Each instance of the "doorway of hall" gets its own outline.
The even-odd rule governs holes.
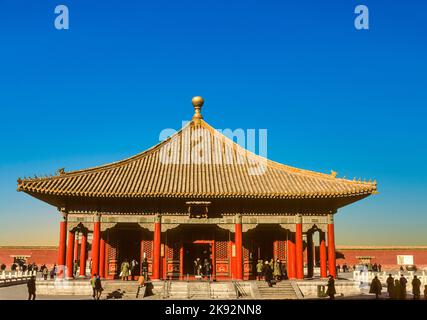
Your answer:
[[[182,265],[182,269],[181,278],[191,280],[211,279],[214,275],[215,258],[214,253],[214,241],[206,240],[198,240],[191,242],[183,242],[183,254],[181,263]]]
[[[138,275],[140,274],[141,246],[141,234],[139,230],[136,230],[124,228],[117,231],[118,235],[118,275],[120,278],[121,267],[123,263],[127,261],[131,267],[133,261],[137,263],[135,267],[129,271],[129,275],[128,280],[136,280]]]

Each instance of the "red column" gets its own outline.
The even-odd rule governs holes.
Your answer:
[[[154,231],[153,252],[152,280],[158,280],[160,276],[160,266],[161,244],[161,217],[157,215],[154,225]]]
[[[81,277],[85,277],[86,273],[86,258],[87,260],[86,254],[86,250],[87,238],[86,234],[82,233],[81,239],[80,256],[80,275]]]
[[[296,278],[299,279],[303,279],[304,277],[303,253],[303,247],[302,226],[302,216],[298,215],[296,217],[296,229],[295,234],[296,266]]]
[[[327,260],[326,247],[325,236],[325,232],[321,231],[319,231],[319,245],[320,265],[320,277],[322,278],[326,278],[327,276]]]
[[[75,239],[74,232],[70,231],[68,233],[68,239],[66,257],[66,278],[69,279],[73,278],[73,265],[74,251],[73,246],[74,248],[74,241]]]
[[[92,249],[92,275],[97,274],[99,274],[99,256],[100,236],[100,216],[95,214],[93,228]]]
[[[243,280],[243,263],[242,232],[242,223],[241,216],[237,216],[235,226],[235,237],[236,259],[236,279],[241,280]]]
[[[331,214],[332,215],[328,215],[328,262],[329,274],[336,278],[336,266],[335,251],[334,230],[333,215]]]
[[[58,269],[57,278],[61,278],[64,277],[64,271],[66,260],[66,247],[67,225],[67,215],[64,213],[62,213],[63,217],[63,221],[60,222],[59,246],[58,253],[57,267]]]
[[[101,236],[100,243],[100,252],[99,269],[99,273],[101,278],[105,278],[105,241]]]
[[[184,279],[183,270],[184,254],[184,246],[182,241],[181,240],[180,253],[180,280]]]
[[[295,257],[295,248],[294,237],[293,233],[289,233],[287,243],[287,250],[288,248],[287,257],[287,266],[288,278],[293,279],[296,277],[295,271],[296,269],[295,262],[296,264]]]

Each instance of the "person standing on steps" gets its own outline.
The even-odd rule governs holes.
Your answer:
[[[131,267],[131,280],[134,280],[134,277],[138,276],[137,275],[138,262],[134,259],[131,262],[130,269]]]
[[[97,274],[94,274],[90,281],[93,292],[92,296],[93,296],[94,299],[96,299],[95,281],[97,276]]]
[[[272,287],[272,282],[271,282],[273,277],[273,273],[270,265],[268,261],[265,261],[265,263],[263,271],[265,279],[269,287]]]
[[[130,266],[126,258],[122,263],[121,266],[121,272],[120,274],[122,281],[127,281],[129,276],[129,272]]]
[[[330,299],[334,299],[335,297],[336,292],[335,287],[334,281],[335,283],[335,281],[332,275],[329,275],[329,277],[327,285],[327,289],[326,293],[329,297]]]
[[[98,274],[95,278],[94,285],[95,295],[95,299],[98,300],[99,300],[103,290],[101,282],[101,279],[99,275]]]
[[[257,280],[260,281],[261,281],[263,268],[263,260],[258,260],[258,262],[256,266],[257,274]]]
[[[276,282],[282,280],[282,272],[281,263],[279,259],[276,259],[274,266],[274,275]]]

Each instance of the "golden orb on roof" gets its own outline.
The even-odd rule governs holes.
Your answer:
[[[196,96],[192,98],[192,103],[194,107],[195,111],[194,115],[193,116],[193,120],[196,119],[201,119],[203,118],[201,114],[201,109],[203,105],[204,101],[204,99],[200,96]]]

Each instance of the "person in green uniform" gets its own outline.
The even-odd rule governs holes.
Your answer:
[[[261,281],[263,268],[263,260],[258,260],[258,262],[256,266],[257,274],[257,280],[260,281]]]
[[[274,264],[274,269],[273,274],[277,282],[278,281],[280,280],[282,275],[281,272],[281,264],[279,259],[276,259],[275,263]]]
[[[127,282],[129,274],[130,266],[126,258],[122,263],[121,266],[121,277],[123,281],[126,280]]]

